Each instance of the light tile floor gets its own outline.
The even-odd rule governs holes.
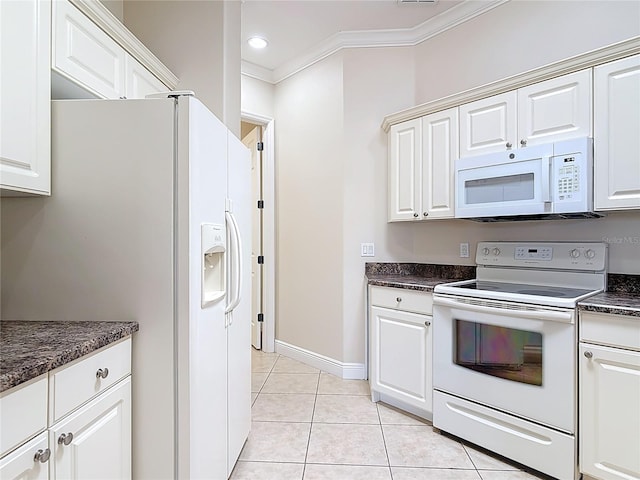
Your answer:
[[[369,387],[366,381],[344,380],[283,356],[252,350],[252,430],[230,480],[492,480],[531,480],[549,478],[532,472],[523,471],[523,467],[434,430],[430,423],[383,404],[371,403]]]

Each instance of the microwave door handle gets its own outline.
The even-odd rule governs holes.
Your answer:
[[[546,203],[551,203],[551,183],[552,177],[551,179],[552,158],[549,156],[542,158],[541,164],[542,170],[542,177],[541,181],[542,185],[542,201]]]

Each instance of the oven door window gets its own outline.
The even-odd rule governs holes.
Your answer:
[[[454,362],[458,365],[478,372],[516,382],[542,386],[542,369],[543,351],[542,337],[540,333],[460,320],[455,320],[455,343]]]

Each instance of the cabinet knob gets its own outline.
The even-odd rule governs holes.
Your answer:
[[[526,146],[527,142],[527,140],[526,139],[522,139],[520,142],[521,146],[524,146],[522,147]]]
[[[96,374],[96,378],[100,378],[104,379],[108,377],[109,372],[108,368],[105,367],[104,369],[101,368],[97,370]]]
[[[413,215],[415,219],[416,218],[419,216],[418,213],[414,213]]]
[[[507,142],[506,144],[506,148],[510,149],[513,146],[511,142]]]
[[[34,458],[34,462],[46,463],[49,460],[51,452],[49,448],[47,448],[44,450],[40,449],[35,453]]]
[[[399,304],[402,300],[402,299],[401,297],[397,297],[396,300]]]
[[[58,444],[68,446],[73,440],[73,435],[70,431],[69,433],[65,434],[64,433],[60,435],[57,441]]]
[[[424,212],[423,215],[425,217],[427,217],[429,215],[428,212]]]
[[[427,326],[427,327],[431,325],[431,321],[428,321],[428,320],[424,322],[425,326]]]
[[[584,354],[585,357],[589,359],[591,359],[593,357],[593,353],[590,351],[585,351]]]

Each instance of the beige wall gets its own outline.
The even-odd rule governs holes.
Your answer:
[[[277,232],[276,339],[336,359],[342,359],[343,333],[343,226],[341,221],[344,204],[343,184],[344,176],[344,147],[342,111],[343,106],[342,55],[337,54],[280,83],[275,90],[276,140],[276,197],[277,207],[276,228]]]
[[[366,258],[359,257],[359,242],[375,242],[377,261],[409,261],[448,264],[474,264],[473,258],[459,259],[459,242],[469,242],[473,253],[478,240],[553,240],[610,241],[610,272],[637,274],[640,270],[640,212],[611,214],[605,219],[514,223],[489,225],[459,220],[387,224],[387,139],[380,127],[384,115],[518,73],[640,34],[639,2],[543,2],[511,1],[473,20],[414,47],[357,49],[345,50],[293,76],[276,86],[275,107],[277,150],[278,280],[276,338],[343,362],[364,362],[365,281],[363,277]],[[243,96],[248,82],[243,77]]]
[[[179,0],[124,0],[124,23],[179,79],[178,90],[193,90],[198,98],[236,134],[240,133],[240,2]]]
[[[100,0],[103,5],[108,9],[109,9],[112,14],[122,22],[123,22],[123,0]]]
[[[241,81],[241,111],[243,112],[270,118],[274,118],[274,107],[275,87],[271,84],[242,74]]]

